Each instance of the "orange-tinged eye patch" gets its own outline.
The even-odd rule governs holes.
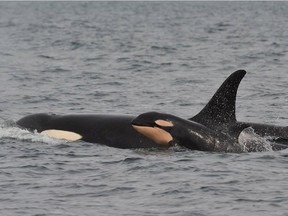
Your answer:
[[[166,127],[170,127],[174,126],[172,122],[163,120],[156,120],[155,123],[160,126]]]
[[[171,140],[172,142],[173,138],[169,133],[164,130],[160,128],[154,127],[140,126],[132,125],[134,129],[143,135],[152,140],[156,143],[160,145],[168,145]]]

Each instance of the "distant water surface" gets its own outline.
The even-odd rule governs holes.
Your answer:
[[[157,111],[169,113],[186,118],[192,117],[203,108],[227,76],[238,69],[244,69],[248,71],[240,86],[237,98],[237,116],[238,120],[287,125],[288,96],[287,92],[288,80],[287,70],[288,60],[288,2],[0,2],[0,108],[2,120],[0,130],[0,214],[7,216],[45,216],[139,215],[216,216],[269,215],[286,216],[288,208],[288,151],[235,154],[200,152],[181,149],[157,150],[125,150],[81,142],[70,143],[45,137],[15,128],[7,122],[15,121],[26,115],[39,112],[53,112],[58,114],[101,113],[138,114],[149,111]]]

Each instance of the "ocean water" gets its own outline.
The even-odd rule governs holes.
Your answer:
[[[26,115],[41,112],[53,112],[59,114],[104,113],[137,115],[149,111],[167,112],[185,118],[192,117],[202,109],[227,76],[239,69],[246,69],[247,73],[240,86],[237,98],[237,120],[287,125],[288,119],[288,76],[287,72],[288,54],[288,2],[0,2],[0,117],[0,214],[7,216],[43,216],[142,215],[205,216],[209,215],[230,216],[251,215],[255,216],[288,215],[288,150],[237,154],[203,152],[180,149],[159,150],[151,149],[141,150],[119,149],[82,142],[69,142],[48,138],[13,127],[13,122]]]

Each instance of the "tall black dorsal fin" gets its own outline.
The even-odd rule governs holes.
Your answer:
[[[238,88],[241,81],[244,76],[245,76],[246,72],[245,70],[238,70],[230,75],[224,82],[213,96],[205,107],[195,116],[189,119],[190,120],[195,121],[204,125],[209,126],[211,123],[213,126],[218,125],[222,125],[227,124],[232,122],[236,122],[235,109],[236,97]]]

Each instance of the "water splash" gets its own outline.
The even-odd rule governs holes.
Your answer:
[[[240,134],[238,138],[238,142],[243,146],[243,152],[249,152],[253,151],[257,152],[266,151],[273,151],[272,148],[271,144],[268,140],[268,139],[262,137],[255,133],[254,129],[251,127],[247,127],[249,128],[245,128]]]

